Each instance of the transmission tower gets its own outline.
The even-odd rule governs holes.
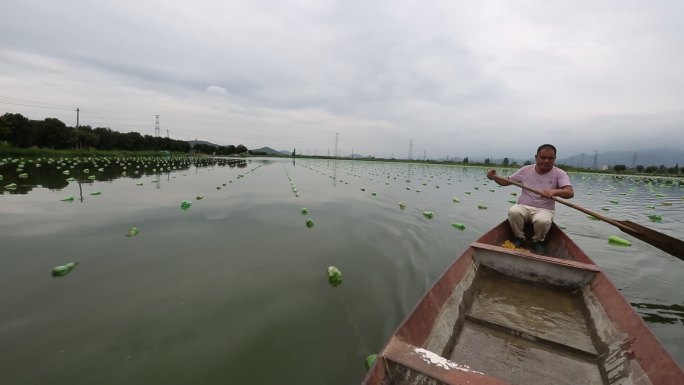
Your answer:
[[[155,136],[158,137],[160,136],[160,128],[159,115],[155,115]]]
[[[335,133],[335,143],[334,156],[335,158],[339,157],[338,147],[339,135],[338,133]]]
[[[595,153],[593,159],[593,168],[595,171],[598,167],[598,151],[595,151]]]

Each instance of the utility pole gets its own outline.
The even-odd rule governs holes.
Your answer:
[[[413,145],[413,141],[412,139],[410,140],[409,149],[408,160],[412,160],[412,151]]]
[[[167,131],[167,140],[169,137],[169,129],[165,130]]]
[[[76,128],[80,127],[79,126],[79,119],[80,109],[77,107],[75,111],[77,112],[77,119]]]

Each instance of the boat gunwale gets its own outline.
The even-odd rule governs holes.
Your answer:
[[[534,255],[494,245],[499,238],[510,236],[510,228],[506,219],[468,246],[460,255],[437,279],[394,331],[373,365],[361,383],[365,385],[383,384],[388,368],[386,360],[392,360],[390,355],[386,355],[391,344],[397,341],[413,346],[424,346],[437,318],[453,289],[472,266],[479,263],[473,258],[478,248],[557,265],[594,273],[593,279],[585,286],[597,299],[611,323],[618,329],[630,335],[627,358],[635,360],[642,369],[641,373],[653,385],[684,383],[684,372],[642,319],[604,273],[557,225],[553,224],[549,236],[571,256],[573,260]],[[472,384],[490,384],[486,381],[481,382],[476,381]],[[507,382],[493,382],[501,385]]]

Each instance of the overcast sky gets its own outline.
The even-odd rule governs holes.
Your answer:
[[[340,154],[356,153],[407,158],[412,140],[412,158],[483,157],[529,159],[540,143],[556,143],[561,158],[579,153],[684,146],[684,0],[547,1],[309,0],[76,1],[3,0],[0,9],[0,112],[18,112],[34,120],[55,117],[74,127],[78,106],[81,124],[154,135],[156,114],[160,115],[161,134],[184,140],[198,139],[220,144],[243,144],[249,148],[267,147],[304,153],[333,154],[338,132]]]

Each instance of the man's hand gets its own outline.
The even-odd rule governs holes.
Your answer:
[[[572,186],[566,186],[560,189],[546,189],[541,191],[543,197],[550,199],[555,196],[566,199],[571,199],[574,195],[574,191]]]

